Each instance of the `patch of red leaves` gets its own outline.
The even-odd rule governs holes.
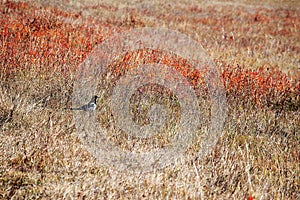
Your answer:
[[[1,66],[5,68],[7,73],[15,69],[19,70],[26,67],[37,66],[54,70],[60,70],[66,72],[68,69],[78,65],[92,49],[98,43],[102,41],[103,37],[100,31],[90,27],[85,24],[75,25],[62,20],[68,18],[75,21],[81,14],[75,13],[69,13],[61,11],[55,8],[41,8],[32,3],[28,3],[8,1],[0,5],[0,21],[1,47],[0,56],[2,60]]]
[[[230,103],[234,103],[234,101],[239,101],[247,105],[252,105],[262,107],[266,106],[274,109],[281,110],[285,109],[290,110],[298,110],[300,105],[300,86],[299,77],[292,78],[275,67],[269,66],[263,66],[255,70],[239,66],[234,66],[228,65],[222,67],[221,78],[224,85],[229,102]],[[199,83],[203,89],[202,94],[207,95],[207,90],[204,78],[209,68],[205,67],[204,66],[202,71],[195,70],[187,61],[175,55],[172,55],[153,50],[151,51],[142,51],[130,52],[125,55],[122,60],[119,61],[114,70],[118,76],[122,76],[125,70],[133,68],[143,64],[158,63],[163,64],[174,68],[182,75],[187,78],[191,85],[192,85],[196,88]]]
[[[98,29],[87,25],[83,23],[76,25],[63,21],[63,19],[68,18],[74,20],[81,17],[81,13],[67,13],[55,8],[40,8],[34,4],[8,1],[0,5],[0,19],[1,49],[0,53],[1,61],[1,66],[9,74],[11,70],[20,70],[29,66],[38,66],[50,69],[49,70],[60,71],[67,75],[68,70],[74,70],[83,60],[96,44],[102,42],[103,38],[107,37],[114,31],[108,32],[101,31],[102,26],[106,28],[110,26],[101,21],[98,25]],[[245,68],[228,66],[222,68],[222,73],[221,77],[225,86],[229,101],[236,99],[253,103],[260,106],[269,106],[282,109],[287,108],[295,110],[299,110],[300,100],[300,88],[299,79],[292,80],[286,75],[274,67],[267,67],[263,66],[257,70],[252,70]],[[166,65],[173,67],[189,80],[191,84],[195,86],[199,83],[205,85],[203,78],[205,71],[200,72],[192,68],[185,60],[174,55],[170,55],[154,50],[150,51],[144,51],[128,52],[119,63],[115,69],[116,75],[121,75],[121,70],[135,67],[140,64],[153,63],[159,62]],[[268,20],[259,13],[255,13],[254,21],[262,23]]]
[[[123,75],[120,73],[125,70],[122,69],[128,69],[138,67],[139,65],[148,64],[152,64],[157,63],[175,68],[181,75],[187,78],[191,85],[195,86],[199,83],[203,85],[204,84],[203,79],[203,72],[199,72],[199,71],[194,69],[186,60],[173,54],[168,54],[168,53],[156,50],[138,50],[140,51],[130,52],[126,53],[123,58],[120,62],[120,64],[116,66],[115,71],[117,74],[117,76]]]
[[[300,105],[300,88],[299,77],[294,79],[289,78],[286,74],[280,71],[274,67],[263,66],[256,70],[249,69],[238,66],[228,66],[223,69],[222,77],[229,99],[233,97],[239,99],[249,102],[247,103],[255,104],[261,106],[266,105],[278,109],[285,109],[298,110]]]

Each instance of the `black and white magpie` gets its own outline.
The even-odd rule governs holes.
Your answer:
[[[74,108],[66,108],[64,109],[76,110],[91,111],[95,110],[97,105],[97,100],[99,97],[95,95],[96,96],[93,96],[89,103],[84,105],[80,107]]]

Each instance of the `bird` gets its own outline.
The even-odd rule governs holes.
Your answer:
[[[66,108],[64,109],[77,110],[90,111],[94,111],[96,109],[97,105],[97,99],[99,98],[101,97],[99,97],[95,95],[94,95],[90,101],[89,103],[79,107],[75,108]]]

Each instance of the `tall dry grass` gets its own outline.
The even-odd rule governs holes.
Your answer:
[[[239,5],[233,10],[227,5],[194,2],[188,5],[176,2],[147,4],[141,9],[129,7],[117,12],[118,1],[112,4],[104,3],[91,7],[84,3],[78,7],[59,4],[49,5],[27,2],[4,1],[0,3],[1,15],[1,64],[0,83],[0,198],[5,199],[156,199],[300,199],[299,135],[300,125],[299,108],[299,58],[299,11],[291,9],[264,8]],[[204,47],[214,59],[223,76],[227,94],[229,111],[223,133],[214,150],[204,158],[197,158],[202,133],[206,130],[199,130],[199,135],[187,152],[188,163],[174,165],[149,173],[141,174],[132,172],[120,173],[113,167],[101,165],[85,148],[79,139],[73,119],[73,113],[62,108],[71,105],[71,99],[75,77],[75,69],[93,47],[114,32],[142,26],[163,26],[181,31],[191,35],[202,43]],[[93,23],[87,20],[89,10]],[[170,7],[179,11],[170,13]],[[259,86],[261,80],[266,88]],[[110,17],[101,17],[101,12]],[[118,142],[129,142],[122,138]],[[205,110],[205,114],[209,115],[209,110]],[[256,87],[257,93],[252,93]]]

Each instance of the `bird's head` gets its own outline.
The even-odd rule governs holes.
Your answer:
[[[100,97],[96,95],[94,96],[95,102],[96,102],[99,97],[100,99]]]
[[[94,95],[91,100],[90,102],[96,103],[97,99],[101,97],[98,97],[100,96]]]

